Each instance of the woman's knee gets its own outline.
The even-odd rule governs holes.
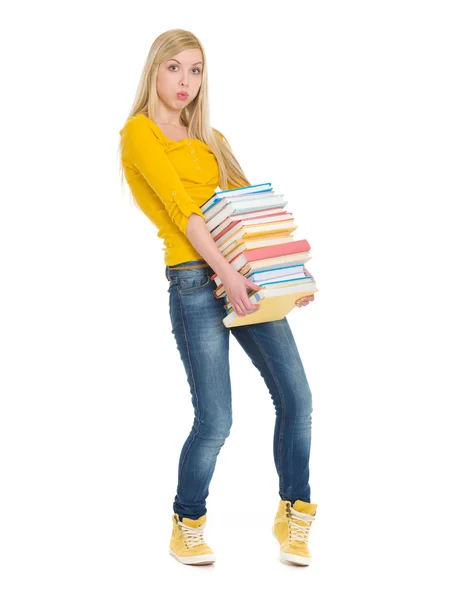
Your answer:
[[[205,439],[224,440],[229,436],[232,425],[232,417],[231,413],[226,415],[218,416],[215,418],[204,418],[204,420],[200,422],[197,432],[198,436]]]
[[[290,419],[297,420],[307,419],[311,420],[311,416],[313,411],[312,393],[309,386],[304,386],[301,391],[298,391],[290,396],[290,401],[285,401],[285,417]]]

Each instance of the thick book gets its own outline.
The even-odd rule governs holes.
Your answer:
[[[204,213],[204,219],[210,232],[221,223],[229,216],[243,214],[258,210],[276,208],[283,208],[287,203],[281,195],[269,195],[265,197],[255,196],[249,196],[235,200],[228,199],[224,200]]]
[[[293,284],[304,283],[311,280],[311,276],[306,275],[305,271],[290,275],[286,275],[282,277],[275,277],[263,280],[257,281],[249,277],[249,279],[258,285],[264,287],[267,289],[282,288],[290,286]],[[227,296],[223,283],[214,291],[214,295],[218,298]],[[225,305],[225,309],[229,309],[231,305],[229,301]]]
[[[251,304],[259,304],[259,309],[248,315],[244,316],[237,315],[233,309],[223,318],[222,322],[227,328],[271,321],[283,319],[288,313],[296,307],[296,301],[302,297],[315,294],[318,290],[315,282],[312,280],[308,283],[292,286],[292,288],[266,289],[259,290],[248,295]],[[294,291],[287,291],[294,289]]]
[[[236,220],[231,223],[226,227],[217,235],[211,235],[216,243],[220,240],[226,240],[238,231],[244,228],[251,228],[260,225],[268,226],[273,223],[277,223],[281,221],[293,221],[292,213],[286,211],[282,211],[275,214],[261,217],[243,219],[242,217],[238,216]],[[245,230],[249,232],[249,229]]]
[[[304,273],[304,264],[298,264],[293,266],[285,267],[280,267],[269,269],[257,271],[247,275],[247,278],[259,285],[262,285],[262,282],[272,280],[276,278],[282,278],[295,276]]]
[[[285,268],[291,266],[305,265],[311,258],[308,252],[304,252],[285,256],[279,256],[246,263],[238,272],[248,278],[252,278],[253,274],[277,268]],[[216,297],[220,297],[225,295],[225,291],[224,286],[218,274],[214,273],[211,277],[217,285],[217,287],[213,292]]]
[[[283,221],[271,223],[266,223],[255,225],[246,225],[238,229],[234,228],[217,240],[215,242],[220,252],[223,252],[228,245],[237,240],[256,237],[271,235],[275,233],[283,236],[296,230],[298,226],[294,223],[293,219],[289,219]]]
[[[286,257],[292,254],[295,254],[307,252],[311,249],[309,242],[305,239],[294,240],[285,244],[279,245],[274,245],[242,251],[236,256],[232,258],[229,262],[237,271],[248,263],[280,257]]]
[[[270,284],[264,283],[262,285],[262,291],[269,290],[267,291],[276,290],[278,295],[292,293],[298,290],[300,285],[304,287],[305,284],[311,283],[315,284],[314,278],[303,273],[302,281],[295,279],[286,279],[281,282],[274,283]],[[226,314],[231,313],[233,309],[231,302],[227,301],[224,306]],[[254,294],[254,290],[249,290],[248,297]]]
[[[272,191],[272,187],[270,182],[248,186],[243,186],[239,188],[228,189],[226,190],[221,190],[215,193],[200,207],[203,212],[208,209],[213,205],[217,203],[224,198],[227,197],[258,193],[264,192],[268,192]]]
[[[241,238],[231,241],[229,241],[223,245],[222,253],[225,254],[233,249],[237,246],[241,247],[252,248],[273,244],[284,243],[291,241],[294,239],[290,232],[282,232],[278,233],[272,233],[245,238]]]
[[[272,245],[277,245],[291,242],[293,239],[291,235],[286,235],[286,236],[264,239],[261,237],[251,238],[247,238],[244,240],[237,240],[224,249],[222,253],[228,261],[229,260],[242,251]]]
[[[310,253],[306,252],[305,253],[301,253],[290,255],[286,257],[277,257],[265,260],[249,262],[245,264],[242,268],[238,270],[239,273],[247,277],[252,274],[276,268],[284,268],[290,266],[305,265],[311,258]],[[215,281],[218,286],[222,284],[222,282],[218,274],[214,273],[210,278]]]
[[[228,216],[225,220],[212,230],[211,229],[211,234],[214,239],[225,233],[227,229],[231,227],[235,224],[240,220],[252,219],[260,217],[265,217],[271,215],[283,214],[285,211],[280,208],[273,208],[271,209],[263,209],[250,212],[239,215],[234,215]]]

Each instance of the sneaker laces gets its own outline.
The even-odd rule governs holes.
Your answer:
[[[188,547],[192,547],[198,545],[206,543],[203,537],[204,533],[205,523],[197,527],[192,527],[185,524],[181,521],[179,524],[181,528],[184,539]]]
[[[288,521],[290,528],[290,536],[291,540],[295,540],[306,543],[308,540],[308,536],[311,524],[311,523],[315,518],[315,514],[313,515],[307,513],[303,513],[296,510],[290,506],[290,512],[289,516],[291,517]],[[303,525],[295,522],[293,519],[296,519],[302,521],[307,524]]]

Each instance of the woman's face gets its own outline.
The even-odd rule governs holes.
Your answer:
[[[161,63],[158,70],[157,85],[157,93],[160,99],[170,108],[177,110],[181,110],[193,101],[199,91],[202,80],[202,54],[200,49],[189,49],[181,52],[170,59]],[[183,91],[186,95],[178,95]]]

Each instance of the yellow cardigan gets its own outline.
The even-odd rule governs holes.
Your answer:
[[[153,120],[141,113],[129,118],[120,132],[122,139],[122,164],[125,177],[134,198],[140,208],[158,229],[158,235],[164,242],[164,264],[170,266],[186,261],[203,259],[186,237],[186,230],[190,214],[195,213],[203,217],[200,206],[212,196],[218,187],[219,175],[218,163],[209,146],[200,140],[186,138],[176,141],[169,139]]]

